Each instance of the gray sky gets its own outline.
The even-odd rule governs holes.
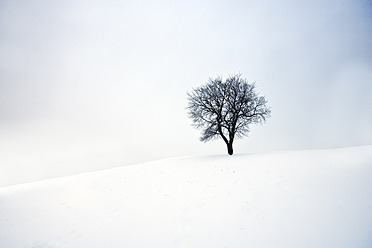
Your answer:
[[[249,137],[235,142],[235,153],[265,152],[281,150],[334,148],[372,144],[372,2],[367,0],[263,1],[258,0],[242,1],[160,1],[86,1],[82,0],[54,1],[19,1],[1,0],[0,7],[0,173],[5,178],[0,185],[128,164],[173,156],[227,153],[223,140],[206,143],[199,142],[199,131],[192,128],[186,112],[186,92],[206,82],[209,77],[226,76],[239,72],[251,82],[256,81],[258,91],[266,97],[272,109],[272,118],[263,126],[252,127]]]

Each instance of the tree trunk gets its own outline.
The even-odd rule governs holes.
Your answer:
[[[233,149],[232,142],[229,142],[227,145],[228,153],[229,155],[233,155]]]

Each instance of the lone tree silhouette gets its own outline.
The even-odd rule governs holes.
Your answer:
[[[228,154],[233,155],[233,142],[236,137],[240,138],[247,135],[249,131],[249,124],[256,123],[263,124],[270,115],[271,113],[270,107],[266,106],[267,102],[264,96],[260,96],[255,90],[255,83],[248,83],[246,79],[242,79],[240,74],[236,74],[223,81],[221,77],[214,79],[209,79],[208,83],[200,87],[194,89],[188,94],[188,112],[189,116],[192,120],[195,127],[202,130],[202,134],[200,140],[204,142],[221,137],[227,145]]]

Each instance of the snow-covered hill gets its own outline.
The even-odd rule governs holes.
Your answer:
[[[214,248],[281,247],[290,248],[307,247],[372,248],[372,146],[361,147],[331,150],[285,152],[252,155],[216,156],[189,158],[175,158],[67,177],[8,187],[0,189],[0,248],[100,248],[171,247]]]

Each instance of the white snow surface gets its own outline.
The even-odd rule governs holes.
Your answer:
[[[173,158],[101,171],[0,188],[0,248],[114,248],[171,247],[216,248],[281,247],[290,248],[307,247],[372,248],[372,146],[328,150],[298,151],[240,155]]]

